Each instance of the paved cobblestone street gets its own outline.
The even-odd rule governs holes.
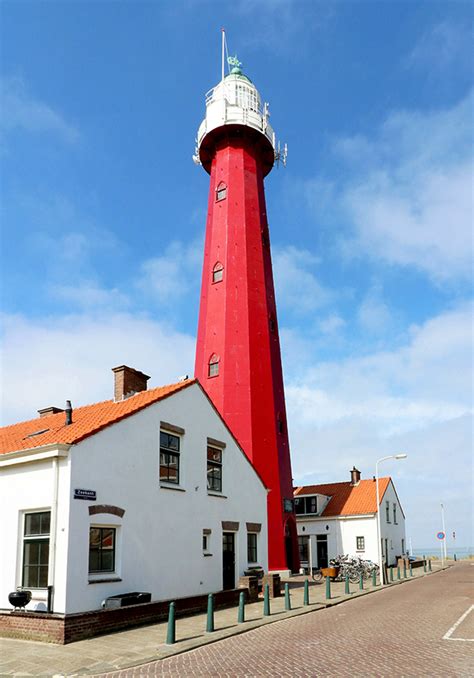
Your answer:
[[[286,620],[139,668],[106,675],[116,677],[145,676],[343,676],[466,676],[474,674],[474,653],[471,615],[456,628],[457,641],[442,638],[473,603],[474,563],[464,563],[431,577],[427,577],[314,613]]]
[[[422,569],[416,570],[412,579],[372,593],[367,581],[368,591],[360,592],[355,584],[351,586],[352,596],[344,596],[344,584],[333,584],[331,601],[325,601],[325,584],[313,584],[310,588],[310,607],[303,607],[302,578],[292,579],[292,611],[284,611],[284,597],[272,600],[270,617],[262,617],[262,601],[246,606],[245,624],[237,625],[236,607],[216,611],[214,633],[205,634],[205,614],[177,619],[177,644],[166,646],[166,624],[160,623],[94,638],[63,646],[12,639],[0,639],[0,676],[99,676],[105,678],[144,676],[460,676],[474,674],[474,666],[469,662],[474,650],[474,611],[468,612],[473,601],[474,563],[465,562],[440,572],[436,563],[433,574],[424,574]]]

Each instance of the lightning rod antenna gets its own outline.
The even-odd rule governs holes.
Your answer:
[[[225,29],[223,28],[221,29],[222,35],[222,44],[221,65],[221,78],[223,82],[225,75],[225,65],[224,67],[225,61]]]

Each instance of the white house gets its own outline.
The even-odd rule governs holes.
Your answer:
[[[99,609],[103,600],[110,596],[135,591],[151,593],[152,600],[172,599],[235,588],[239,576],[253,563],[267,569],[267,489],[197,381],[187,380],[173,385],[146,390],[147,375],[123,366],[115,369],[115,399],[66,411],[55,408],[41,409],[39,418],[0,429],[0,608],[9,608],[8,594],[21,585],[34,593],[28,609],[67,614]]]
[[[377,518],[376,485],[375,479],[361,480],[359,471],[354,467],[351,472],[351,481],[298,487],[294,491],[295,511],[297,515],[297,523],[301,565],[305,568],[325,567],[330,559],[338,555],[348,554],[378,563],[377,542]],[[395,564],[397,558],[406,553],[405,517],[391,477],[379,478],[380,514],[382,554],[384,562],[389,565]]]

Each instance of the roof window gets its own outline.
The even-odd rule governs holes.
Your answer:
[[[51,429],[43,429],[29,434],[23,439],[25,439],[37,436],[49,431]]]

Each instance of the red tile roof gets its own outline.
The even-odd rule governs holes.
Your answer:
[[[35,448],[50,444],[74,444],[123,419],[135,413],[144,408],[196,383],[193,379],[140,392],[124,400],[117,402],[110,400],[80,407],[73,410],[72,417],[73,422],[68,427],[65,423],[66,416],[64,412],[42,417],[0,428],[0,455],[15,451]],[[41,431],[45,431],[36,435],[31,435]]]
[[[300,496],[320,494],[332,497],[321,515],[325,517],[371,514],[376,513],[376,482],[371,479],[369,480],[360,480],[358,485],[353,486],[348,482],[333,483],[298,487],[294,489],[294,497]],[[379,483],[380,503],[391,480],[390,477],[379,478]]]

